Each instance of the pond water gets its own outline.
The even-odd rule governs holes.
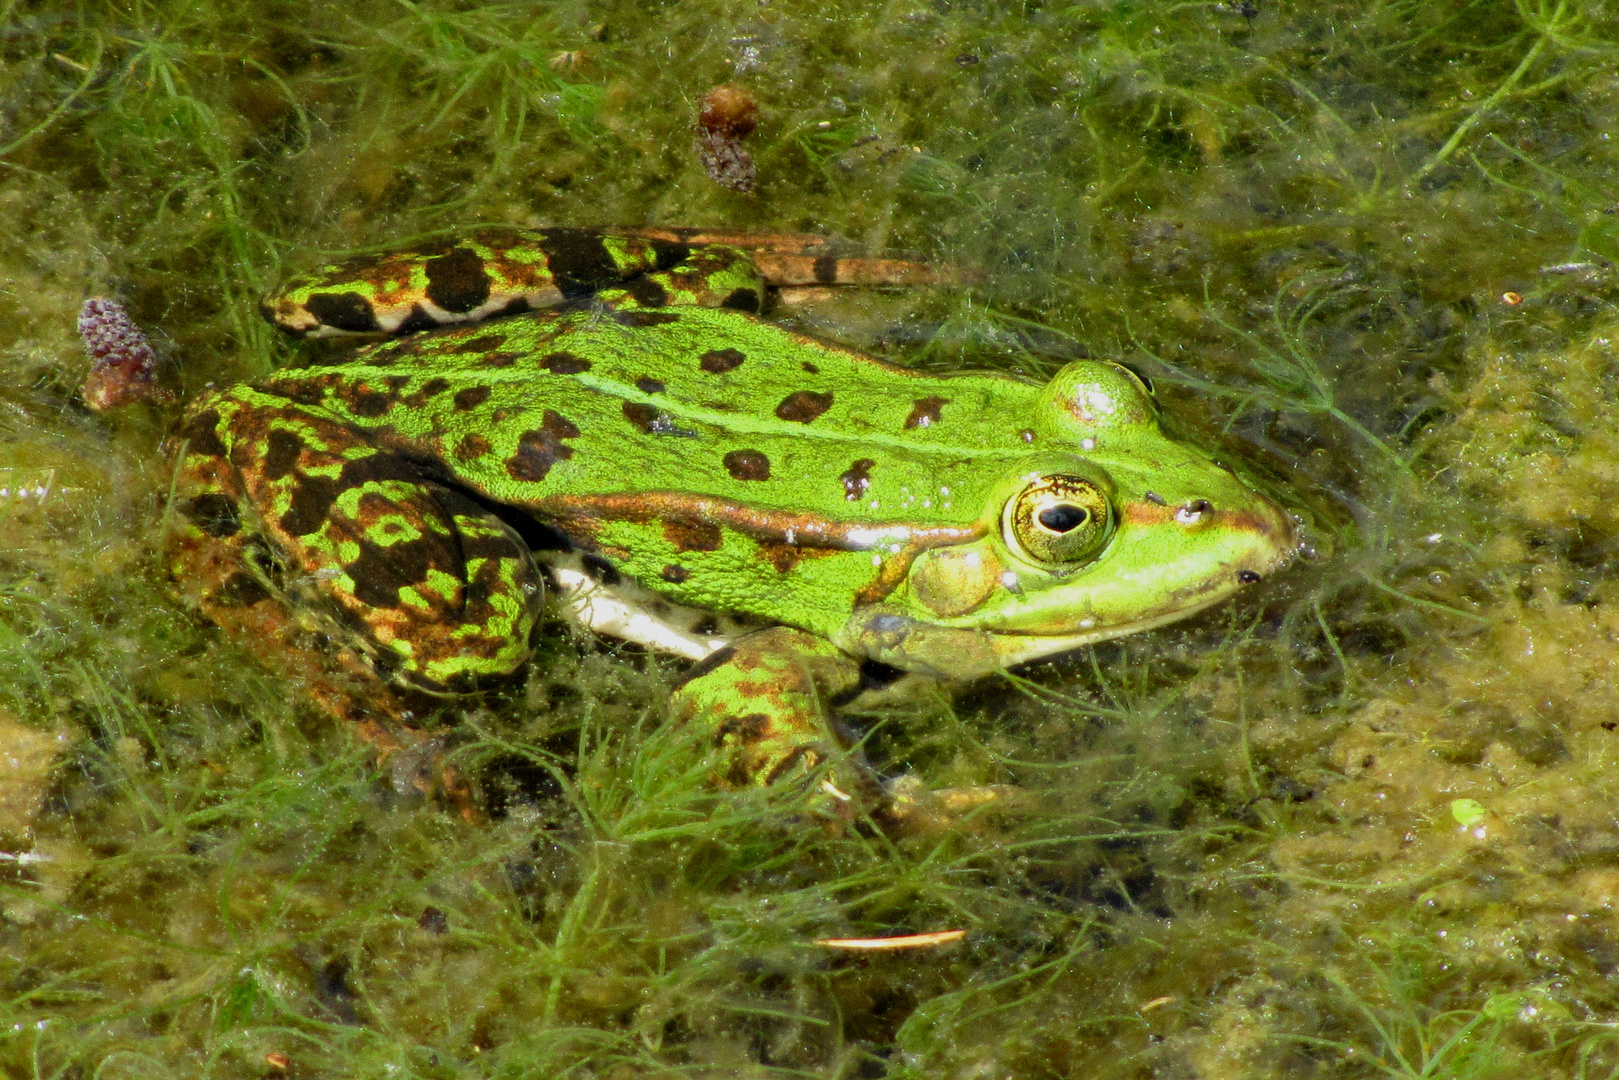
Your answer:
[[[1619,1072],[1619,780],[1619,585],[1619,356],[1618,21],[1596,0],[1184,3],[758,2],[474,4],[434,0],[83,3],[0,0],[0,413],[0,1061],[8,1077],[925,1077],[932,1078],[1599,1077]],[[454,759],[479,790],[484,821],[401,792],[366,746],[175,599],[158,549],[171,476],[159,444],[188,396],[301,360],[258,316],[258,301],[283,277],[329,257],[475,223],[706,227],[835,235],[851,254],[903,254],[976,272],[965,288],[858,294],[786,314],[818,333],[930,371],[985,368],[1042,377],[1078,355],[1121,360],[1152,376],[1174,428],[1237,462],[1306,522],[1307,553],[1283,574],[1204,616],[865,716],[871,758],[933,787],[1017,784],[1024,800],[921,835],[824,828],[781,792],[717,796],[659,727],[679,664],[551,626],[522,691],[457,713]],[[74,321],[87,296],[117,296],[156,342],[172,399],[92,414],[78,395],[88,364]],[[695,145],[702,95],[728,83],[758,102],[752,192],[717,184]],[[959,929],[960,942],[904,952],[845,954],[814,940]]]

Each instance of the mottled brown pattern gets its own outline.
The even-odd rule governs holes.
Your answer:
[[[455,450],[455,454],[458,459],[464,461],[474,460],[487,454],[491,451],[492,445],[486,437],[478,434],[467,434],[459,442]]]
[[[676,564],[668,564],[663,567],[660,576],[664,581],[675,584],[682,584],[690,578],[690,571],[684,567]]]
[[[716,745],[722,745],[725,740],[733,737],[745,745],[755,744],[762,741],[772,733],[772,727],[769,716],[764,713],[753,713],[743,716],[729,716],[719,725],[716,737]]]
[[[377,418],[387,413],[396,400],[396,396],[375,389],[365,382],[359,382],[339,389],[338,393],[349,409],[355,416],[366,418]]]
[[[722,545],[723,535],[719,526],[710,522],[679,519],[673,519],[664,521],[663,528],[664,537],[679,551],[718,551]]]
[[[804,550],[795,545],[780,543],[766,543],[759,544],[761,556],[774,567],[778,574],[787,574],[799,563],[804,554]]]
[[[327,376],[294,381],[285,381],[263,387],[264,391],[304,405],[319,405],[325,398],[326,392],[335,381],[335,377]]]

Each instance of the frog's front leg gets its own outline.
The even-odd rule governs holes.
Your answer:
[[[486,678],[512,674],[525,662],[541,596],[539,574],[528,548],[510,527],[470,497],[423,475],[420,465],[321,409],[261,390],[239,387],[199,400],[177,435],[178,462],[170,552],[174,573],[191,602],[277,669],[301,674],[332,711],[357,719],[406,719],[411,699],[470,691]],[[310,645],[322,658],[310,663]]]
[[[862,684],[860,663],[825,640],[789,627],[777,626],[749,634],[696,665],[675,692],[671,709],[675,720],[716,753],[715,783],[733,789],[822,778],[822,789],[853,812],[880,808],[883,790],[832,718],[831,706],[856,694]]]

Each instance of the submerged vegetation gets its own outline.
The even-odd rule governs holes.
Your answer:
[[[601,2],[0,0],[0,595],[0,833],[0,1070],[8,1077],[240,1076],[1363,1077],[1604,1077],[1619,1074],[1619,825],[1619,434],[1619,191],[1619,20],[1596,0],[1392,0],[1388,2]],[[275,281],[319,257],[476,222],[702,226],[837,234],[854,251],[906,251],[984,271],[970,290],[854,300],[796,319],[906,362],[1047,373],[1075,354],[1119,358],[1151,373],[1176,425],[1228,450],[1308,519],[1313,556],[1232,607],[871,718],[871,756],[934,787],[1016,783],[1030,800],[925,836],[821,832],[781,792],[717,797],[659,727],[674,664],[555,628],[522,695],[468,714],[456,752],[493,819],[478,825],[399,792],[358,743],[173,600],[155,550],[169,479],[157,447],[178,406],[161,402],[93,416],[74,395],[89,365],[73,330],[84,297],[117,296],[153,338],[181,397],[294,360],[255,310]],[[759,101],[752,195],[710,181],[693,148],[699,100],[725,82]],[[814,939],[967,929],[960,945],[863,957],[827,951]]]

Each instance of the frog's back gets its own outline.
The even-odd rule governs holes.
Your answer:
[[[1036,387],[1003,375],[924,375],[802,336],[741,312],[686,308],[547,312],[374,346],[338,368],[287,372],[265,384],[335,411],[424,457],[439,459],[452,479],[498,504],[526,509],[582,546],[602,552],[622,570],[682,602],[829,626],[846,617],[852,604],[884,592],[884,562],[908,563],[907,539],[928,532],[934,541],[981,532],[979,509],[1010,461],[1029,454]]]

